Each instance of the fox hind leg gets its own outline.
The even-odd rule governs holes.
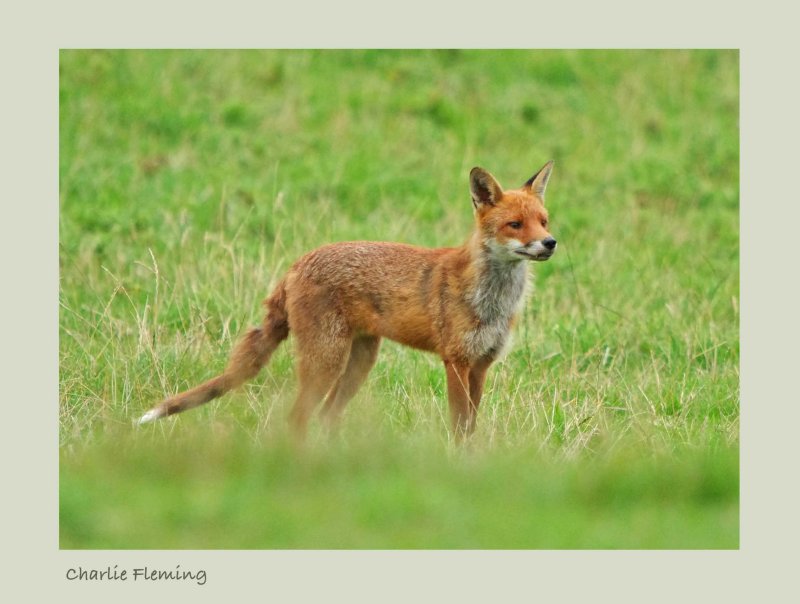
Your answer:
[[[292,430],[299,439],[303,439],[306,433],[308,423],[317,405],[336,385],[346,368],[352,344],[352,337],[345,325],[341,324],[335,329],[310,328],[306,330],[296,330],[297,348],[299,355],[298,369],[299,387],[298,394],[290,414],[289,419]],[[320,321],[324,325],[330,328],[330,322]]]
[[[363,383],[376,361],[381,341],[380,337],[368,336],[362,336],[355,339],[352,344],[348,361],[344,372],[339,379],[335,387],[331,390],[326,399],[322,411],[325,423],[330,427],[335,425],[346,405],[351,400]]]

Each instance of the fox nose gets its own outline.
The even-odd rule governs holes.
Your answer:
[[[552,237],[548,237],[541,241],[545,248],[552,250],[556,247],[557,241]]]

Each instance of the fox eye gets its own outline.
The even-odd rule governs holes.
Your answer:
[[[546,219],[542,219],[541,222],[541,224],[543,227],[547,227],[548,223],[548,220]]]
[[[507,226],[508,226],[514,229],[518,229],[522,227],[522,223],[518,221],[511,221],[513,222],[509,222]]]

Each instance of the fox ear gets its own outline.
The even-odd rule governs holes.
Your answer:
[[[501,187],[495,178],[487,171],[479,167],[474,167],[470,173],[470,187],[473,204],[476,209],[486,205],[493,206],[501,199],[503,191]]]
[[[554,161],[550,160],[533,176],[523,185],[523,189],[535,194],[544,200],[545,192],[554,163]]]

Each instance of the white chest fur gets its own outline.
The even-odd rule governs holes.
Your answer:
[[[480,273],[477,286],[468,299],[479,320],[478,325],[465,335],[465,344],[472,357],[479,357],[489,354],[496,356],[502,353],[509,339],[510,325],[511,318],[517,313],[524,299],[528,280],[527,266],[525,261],[499,261],[487,260]]]

